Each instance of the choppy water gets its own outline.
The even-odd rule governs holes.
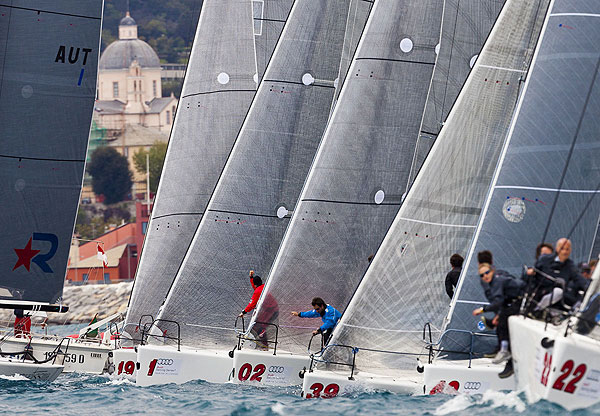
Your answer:
[[[490,392],[481,396],[449,395],[423,396],[404,396],[387,393],[367,393],[351,397],[341,397],[325,400],[306,400],[299,397],[300,388],[258,388],[228,384],[220,385],[197,381],[184,384],[147,387],[139,387],[127,380],[116,380],[106,376],[63,374],[54,383],[48,384],[32,382],[19,377],[0,378],[0,412],[14,414],[106,415],[133,414],[160,415],[198,414],[217,415],[370,415],[436,415],[467,414],[471,416],[496,414],[511,415],[563,415],[567,413],[560,407],[547,402],[528,404],[523,394]],[[573,412],[577,415],[600,415],[600,405],[595,408]],[[56,332],[64,334],[75,332],[73,325]]]

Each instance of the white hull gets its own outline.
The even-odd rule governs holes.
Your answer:
[[[286,352],[279,352],[275,355],[270,351],[244,350],[236,350],[233,359],[234,374],[233,381],[237,384],[249,384],[257,386],[288,386],[301,385],[303,381],[299,374],[310,366],[310,357],[306,356],[296,355]]]
[[[20,375],[32,380],[52,382],[63,372],[63,366],[61,365],[49,363],[38,364],[28,361],[23,362],[17,359],[4,358],[0,358],[0,375],[5,376],[13,376]]]
[[[533,403],[543,399],[560,405],[569,411],[590,406],[600,401],[600,342],[589,337],[571,333],[566,338],[564,324],[559,327],[519,316],[509,318],[509,324],[517,384],[519,388],[525,390],[528,400]]]
[[[229,357],[229,351],[223,350],[198,350],[182,347],[180,352],[177,348],[162,346],[145,345],[138,347],[137,358],[138,365],[136,379],[136,385],[145,386],[173,383],[180,384],[194,380],[202,380],[217,383],[224,383],[230,381],[233,371],[233,359]]]
[[[114,365],[114,369],[112,376],[119,378],[126,378],[135,381],[137,374],[137,351],[132,347],[130,348],[120,348],[112,351],[113,356],[112,358]]]
[[[516,381],[514,375],[504,379],[500,379],[498,375],[504,368],[505,364],[493,365],[491,359],[472,359],[470,369],[468,366],[468,361],[450,361],[438,360],[431,364],[424,365],[425,394],[450,393],[480,394],[488,390],[493,390],[497,391],[506,390],[516,390]]]
[[[75,372],[97,374],[102,374],[108,366],[109,354],[111,347],[98,341],[71,339],[69,342],[64,361],[64,372]],[[31,343],[33,355],[37,360],[42,361],[47,359],[49,355],[53,352],[62,339],[53,336],[45,337],[36,335],[32,338]],[[7,353],[23,351],[29,343],[29,338],[19,338],[12,336],[8,336],[4,341],[1,347],[2,351]],[[62,344],[62,351],[64,352],[67,345],[66,339]]]
[[[422,376],[415,371],[404,374],[401,373],[398,377],[393,377],[381,376],[362,372],[354,375],[353,380],[349,379],[350,372],[348,371],[341,373],[330,371],[314,370],[304,374],[302,393],[302,397],[309,398],[329,398],[342,395],[352,395],[363,392],[386,391],[403,394],[423,394],[423,385]]]

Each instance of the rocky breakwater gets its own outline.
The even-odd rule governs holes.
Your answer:
[[[69,311],[66,313],[48,313],[48,323],[54,325],[85,323],[89,323],[93,318],[96,313],[98,313],[98,318],[102,319],[116,313],[125,314],[132,287],[132,282],[108,284],[90,284],[78,286],[70,285],[65,285],[63,293],[63,303],[69,306]],[[0,319],[4,322],[14,320],[13,310],[0,310]],[[36,317],[35,321],[39,321]]]

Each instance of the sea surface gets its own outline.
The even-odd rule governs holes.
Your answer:
[[[299,396],[300,388],[258,388],[228,384],[215,384],[199,381],[195,381],[180,385],[170,385],[147,387],[139,387],[127,380],[102,376],[75,374],[64,374],[51,384],[30,381],[19,376],[0,378],[0,410],[1,414],[98,415],[173,415],[187,414],[210,415],[316,415],[320,416],[341,415],[470,415],[564,415],[569,413],[559,406],[546,402],[528,404],[524,394],[515,392],[507,393],[491,392],[475,396],[458,395],[406,396],[387,393],[366,393],[350,397],[339,397],[331,399],[305,400]],[[76,332],[81,326],[52,327],[50,332],[64,335]],[[600,405],[590,409],[573,412],[574,415],[600,415]]]

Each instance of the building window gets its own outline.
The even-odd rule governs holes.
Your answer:
[[[104,273],[104,283],[110,283],[110,274],[108,273]]]
[[[84,273],[83,276],[82,280],[83,280],[84,283],[88,281],[89,275],[88,273]]]
[[[172,106],[172,118],[174,121],[175,117],[176,107],[174,106]]]
[[[129,148],[128,147],[124,147],[123,150],[123,155],[126,157],[128,157],[128,152]]]
[[[166,124],[170,124],[171,122],[171,118],[170,111],[167,110],[166,113]]]
[[[119,96],[119,91],[118,82],[113,82],[113,96],[114,98],[118,98]]]
[[[156,97],[157,97],[157,81],[155,80],[152,81],[153,85],[153,96]]]
[[[142,222],[142,234],[145,235],[147,230],[148,222]]]

